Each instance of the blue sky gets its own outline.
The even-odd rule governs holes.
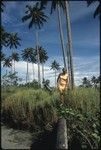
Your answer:
[[[73,51],[74,73],[75,80],[75,84],[80,84],[82,78],[85,76],[89,78],[94,75],[97,76],[99,75],[99,23],[99,19],[97,16],[94,20],[93,15],[94,11],[98,3],[93,4],[89,7],[87,7],[87,5],[86,1],[70,1],[70,7],[69,12],[70,10],[71,27],[72,35]],[[26,9],[25,8],[26,4],[31,4],[31,5],[36,2],[24,2],[26,1],[21,2],[21,0],[19,1],[15,1],[5,2],[5,5],[4,12],[2,15],[2,23],[5,28],[8,32],[17,32],[19,36],[21,39],[21,47],[18,47],[17,51],[20,55],[22,50],[28,47],[35,47],[36,40],[35,39],[35,29],[33,28],[29,30],[28,26],[28,22],[24,23],[22,23],[21,19],[24,15]],[[50,2],[45,11],[46,13],[49,17],[48,21],[44,25],[40,31],[39,29],[39,42],[46,50],[48,54],[49,58],[46,64],[45,65],[45,76],[46,78],[51,80],[51,84],[54,85],[54,76],[53,72],[50,68],[51,63],[55,58],[61,66],[63,66],[63,62],[61,48],[59,33],[58,23],[57,18],[57,11],[55,11],[51,16],[49,10],[50,6]],[[26,70],[26,63],[21,60],[19,61],[21,62],[16,63],[16,68],[18,72],[19,76],[25,78]],[[62,25],[64,33],[65,42],[66,44],[66,29],[65,18],[63,12],[61,13],[62,19]],[[11,50],[8,48],[3,48],[3,50],[6,54],[7,56],[11,55]],[[37,80],[37,65],[35,65],[35,76]],[[32,80],[32,74],[31,63],[30,66],[30,71],[31,77],[30,77]],[[23,66],[23,68],[20,67]]]

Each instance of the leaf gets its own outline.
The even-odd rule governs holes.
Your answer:
[[[92,136],[99,141],[100,140],[100,136],[99,136],[95,133],[93,133]]]
[[[94,122],[93,127],[96,128],[96,124]]]

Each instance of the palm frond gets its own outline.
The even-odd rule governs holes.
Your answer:
[[[26,14],[23,18],[22,16],[22,21],[24,22],[29,19],[31,18],[31,14],[27,15]]]
[[[87,5],[88,7],[93,3],[97,1],[92,0],[87,0]]]
[[[94,19],[98,14],[101,14],[101,4],[99,4],[95,11],[93,17],[94,15]]]

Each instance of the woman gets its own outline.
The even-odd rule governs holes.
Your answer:
[[[65,68],[63,68],[62,71],[62,73],[60,73],[57,79],[57,86],[59,90],[60,94],[60,97],[63,104],[64,102],[64,94],[67,89],[67,87],[69,84],[68,85],[69,79],[68,81],[68,76],[67,72]]]

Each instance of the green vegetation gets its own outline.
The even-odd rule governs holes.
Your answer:
[[[72,91],[68,91],[70,92],[66,94],[65,100],[67,105],[72,108],[78,110],[83,113],[87,113],[88,112],[93,115],[97,112],[95,111],[100,111],[99,105],[100,103],[99,98],[100,100],[100,95],[98,90],[94,88],[76,88]]]
[[[58,110],[59,116],[64,117],[65,117],[67,121],[68,133],[68,137],[71,141],[71,138],[75,135],[80,140],[82,144],[82,148],[87,148],[94,149],[92,148],[98,149],[100,145],[100,109],[99,104],[100,106],[100,94],[98,90],[93,88],[76,88],[65,95],[65,106],[61,106]]]
[[[38,128],[36,127],[43,128],[41,127],[45,127],[49,124],[51,124],[57,120],[56,111],[55,106],[54,108],[55,103],[58,99],[58,95],[55,91],[52,95],[49,95],[49,93],[42,90],[43,89],[35,90],[31,88],[30,89],[26,87],[26,88],[21,87],[19,88],[17,90],[17,88],[14,90],[13,88],[10,92],[9,90],[8,93],[11,92],[13,93],[11,94],[10,93],[8,97],[5,93],[5,100],[4,98],[4,94],[1,96],[3,96],[2,107],[2,112],[4,117],[8,123],[12,121],[14,123],[22,125],[24,127],[36,129]],[[16,92],[14,91],[16,90]],[[13,89],[13,92],[12,91]]]
[[[3,88],[2,91],[2,116],[3,120],[9,124],[9,123],[16,126],[17,127],[23,129],[30,129],[34,131],[38,131],[39,132],[45,130],[51,130],[53,126],[57,121],[58,117],[65,117],[67,121],[68,130],[70,137],[69,135],[70,140],[71,138],[74,134],[78,134],[80,139],[84,146],[88,144],[90,147],[97,148],[99,147],[99,143],[100,139],[99,134],[100,127],[99,122],[99,114],[100,110],[99,105],[99,95],[100,95],[98,90],[93,88],[76,88],[72,91],[68,91],[65,96],[65,105],[63,106],[60,105],[59,96],[59,94],[55,89],[52,94],[47,91],[43,89],[36,89],[36,90],[30,87],[18,87],[14,86],[16,87],[10,87],[5,92]]]

